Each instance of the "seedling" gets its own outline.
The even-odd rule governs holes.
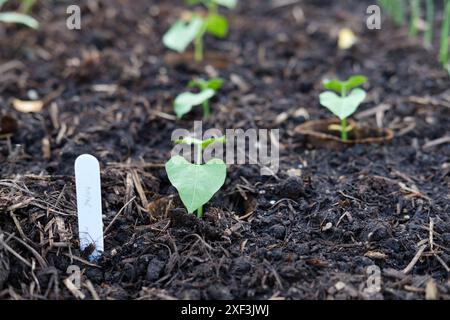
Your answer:
[[[9,12],[0,12],[0,22],[21,24],[34,29],[38,29],[39,25],[38,21],[26,14],[17,12]],[[22,10],[25,12],[30,10],[34,2],[29,0],[22,0]],[[5,3],[9,0],[0,0],[0,9]]]
[[[182,118],[183,116],[191,111],[194,106],[202,105],[203,109],[203,115],[205,119],[209,117],[210,114],[209,101],[223,85],[224,80],[219,78],[209,80],[204,80],[202,79],[190,81],[187,86],[189,88],[195,88],[200,89],[198,93],[185,92],[177,96],[174,102],[174,110],[178,118]]]
[[[208,146],[217,143],[225,143],[225,137],[220,138],[213,138],[205,140],[200,140],[192,138],[188,138],[176,141],[177,144],[183,144],[194,145],[197,152],[195,164],[190,163],[183,157],[178,155],[173,157],[167,162],[165,166],[168,177],[171,183],[177,190],[183,203],[190,214],[197,210],[197,217],[202,219],[203,213],[203,207],[224,184],[226,176],[226,165],[221,159],[213,159],[202,165],[203,152]]]
[[[362,85],[367,81],[366,77],[358,75],[351,77],[346,81],[333,80],[324,82],[325,89],[330,90],[320,94],[320,101],[321,105],[327,108],[341,120],[341,125],[336,127],[331,125],[330,129],[340,131],[342,141],[348,141],[348,134],[353,128],[347,125],[347,118],[353,114],[365,99],[366,93],[363,89],[357,88]]]
[[[205,16],[198,13],[191,12],[183,19],[176,21],[163,37],[163,42],[165,46],[172,50],[183,53],[192,42],[194,42],[194,57],[197,62],[203,61],[203,38],[206,33],[218,38],[225,38],[228,33],[228,20],[223,16],[218,13],[218,5],[231,9],[235,8],[237,4],[237,0],[186,0],[185,2],[189,5],[193,5],[202,4],[207,7],[208,11]]]

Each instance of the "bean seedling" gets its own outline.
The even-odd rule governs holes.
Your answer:
[[[182,118],[186,114],[190,112],[194,106],[202,105],[203,109],[203,115],[205,119],[209,117],[210,114],[209,101],[223,85],[224,80],[219,78],[208,80],[204,80],[202,79],[190,81],[187,86],[189,88],[195,88],[199,89],[199,93],[184,92],[177,96],[174,102],[174,110],[178,118]]]
[[[357,87],[361,86],[367,81],[366,77],[358,75],[359,76],[352,76],[346,81],[333,80],[324,82],[325,89],[330,90],[320,94],[320,104],[328,109],[341,120],[341,125],[337,127],[333,126],[329,129],[338,130],[341,132],[341,137],[342,141],[348,141],[348,132],[352,130],[353,128],[347,125],[347,118],[353,114],[365,99],[367,93],[362,89]]]
[[[193,5],[202,4],[207,7],[208,11],[206,15],[191,12],[187,18],[176,21],[163,37],[163,42],[166,47],[180,53],[184,52],[190,43],[194,42],[194,59],[199,62],[203,60],[203,38],[205,34],[209,34],[218,38],[225,38],[228,33],[228,20],[223,16],[218,13],[218,5],[231,9],[235,8],[237,4],[237,0],[186,0],[185,2],[189,5]]]
[[[188,138],[176,141],[177,144],[183,144],[194,145],[197,152],[196,157],[196,163],[190,163],[183,157],[178,155],[173,157],[167,162],[165,166],[168,177],[171,183],[177,190],[183,203],[190,214],[197,210],[197,217],[202,219],[203,213],[203,207],[224,184],[226,176],[226,164],[221,159],[213,159],[202,165],[203,152],[207,147],[215,143],[225,143],[225,137],[220,138],[212,138],[204,140],[200,140],[192,138]]]
[[[0,22],[9,23],[21,24],[34,29],[38,29],[39,25],[38,21],[26,14],[17,12],[10,11],[8,12],[0,12]],[[34,3],[34,1],[26,0],[22,0],[22,10],[25,12],[29,11]],[[0,10],[2,6],[9,0],[0,0]]]

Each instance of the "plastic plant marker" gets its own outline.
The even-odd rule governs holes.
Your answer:
[[[183,203],[187,209],[188,213],[192,213],[206,204],[223,185],[226,177],[226,165],[221,159],[213,159],[202,165],[189,163],[185,158],[178,156],[173,156],[166,164],[166,170],[170,181],[177,190]]]
[[[201,32],[204,27],[204,23],[202,19],[198,17],[194,17],[190,22],[186,22],[181,20],[177,21],[167,32],[163,37],[163,42],[165,46],[171,49],[180,53],[184,52],[191,42],[193,42],[197,35]]]
[[[191,111],[194,106],[200,105],[211,98],[215,95],[215,91],[211,89],[207,89],[199,93],[193,93],[187,92],[183,93],[176,97],[174,104],[174,109],[176,114],[178,118],[180,118]]]
[[[344,97],[340,96],[333,92],[325,92],[320,95],[320,104],[327,108],[335,115],[342,120],[346,119],[356,111],[360,104],[364,101],[366,97],[366,92],[363,90],[358,88],[351,91],[349,95]]]
[[[90,260],[95,260],[99,258],[104,249],[104,241],[102,215],[101,188],[100,171],[100,166],[98,160],[92,155],[85,154],[78,157],[75,162],[75,168],[76,190],[77,200],[78,222],[80,245],[81,252],[93,247],[93,250],[89,257]]]

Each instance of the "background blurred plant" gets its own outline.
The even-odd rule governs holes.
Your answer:
[[[216,95],[217,91],[223,86],[224,80],[220,78],[214,78],[216,79],[205,80],[201,79],[195,80],[190,81],[187,86],[189,88],[195,88],[199,90],[199,93],[184,92],[177,96],[174,102],[174,110],[178,118],[182,118],[183,116],[191,111],[193,107],[197,106],[202,105],[203,109],[203,115],[204,119],[208,118],[210,114],[209,100]]]
[[[21,0],[21,5],[19,10],[20,12],[11,11],[5,12],[0,12],[0,22],[9,23],[21,24],[34,29],[38,29],[39,25],[38,21],[30,16],[28,14],[36,2],[36,0]],[[9,0],[0,0],[0,11],[3,6]]]
[[[405,25],[407,16],[409,15],[409,35],[412,37],[417,37],[420,31],[424,31],[423,36],[425,47],[432,47],[434,34],[434,29],[437,25],[436,20],[437,20],[435,0],[379,0],[378,2],[385,12],[392,18],[396,25],[401,26]],[[440,33],[439,56],[440,63],[450,72],[449,59],[449,43],[450,21],[450,0],[442,0],[442,20]],[[422,20],[422,15],[424,16]]]
[[[235,8],[237,4],[237,0],[185,0],[186,4],[191,6],[201,4],[203,4],[208,10],[207,14],[203,15],[195,12],[190,12],[181,19],[176,21],[163,37],[163,42],[166,47],[180,53],[184,52],[190,43],[194,42],[194,56],[196,61],[202,61],[204,48],[203,41],[203,37],[205,34],[209,34],[218,38],[224,38],[228,33],[228,20],[223,16],[218,13],[218,5],[231,9]]]

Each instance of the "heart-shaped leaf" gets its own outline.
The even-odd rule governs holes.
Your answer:
[[[182,118],[182,116],[188,113],[192,110],[192,107],[199,105],[211,98],[215,95],[215,91],[211,89],[207,89],[199,93],[194,93],[186,92],[181,94],[177,96],[174,102],[174,109],[176,114],[178,118]]]
[[[210,14],[205,21],[206,29],[207,32],[212,35],[219,38],[223,38],[227,35],[228,31],[228,22],[226,18],[224,16],[215,14]]]
[[[183,203],[187,209],[188,213],[192,213],[199,208],[208,202],[221,187],[224,184],[226,176],[226,165],[221,159],[213,159],[203,165],[198,165],[190,163],[184,158],[180,156],[173,156],[166,164],[166,170],[169,179],[172,184],[177,190]]]
[[[359,106],[364,100],[366,96],[365,90],[360,89],[354,89],[348,96],[344,97],[338,96],[336,93],[328,91],[320,94],[320,104],[327,108],[334,114],[342,120],[347,118],[355,112]]]
[[[163,37],[163,42],[166,47],[180,53],[184,52],[188,46],[202,30],[204,26],[204,22],[200,17],[195,17],[189,22],[178,20],[166,33]]]

